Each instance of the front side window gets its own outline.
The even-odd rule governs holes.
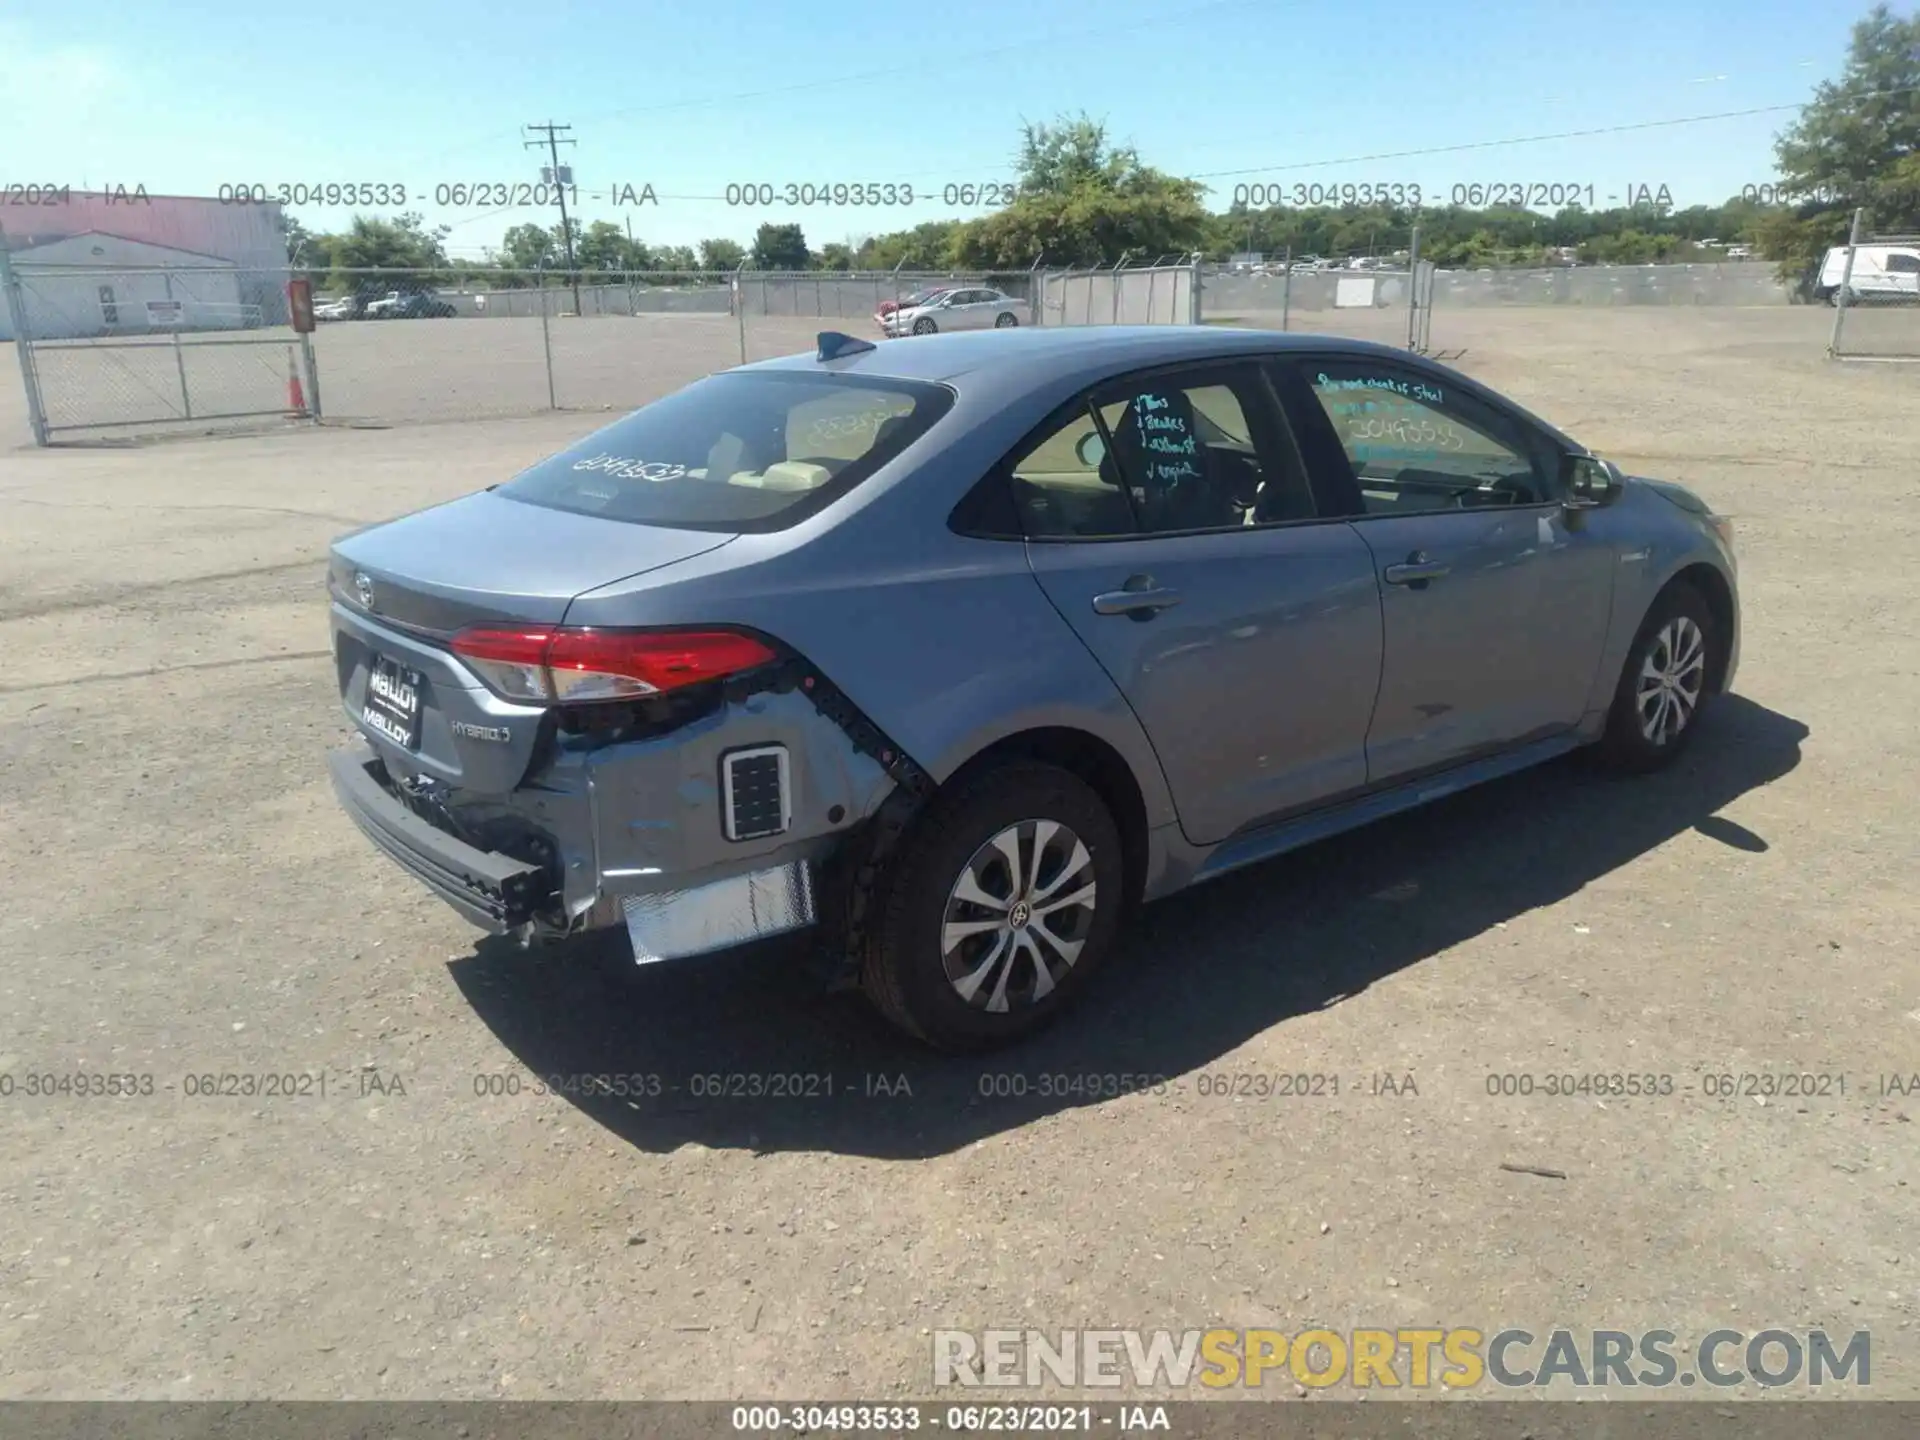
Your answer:
[[[1029,537],[1057,539],[1194,532],[1313,517],[1315,509],[1297,455],[1278,429],[1261,377],[1253,366],[1212,366],[1108,384],[1010,463],[1012,486]]]
[[[1400,514],[1546,502],[1552,497],[1548,465],[1523,433],[1472,396],[1454,393],[1442,381],[1391,366],[1362,361],[1308,364],[1305,378],[1336,434],[1358,484],[1366,514]]]
[[[850,490],[922,435],[951,406],[952,396],[944,387],[897,380],[874,381],[841,375],[777,372],[714,375],[629,415],[498,487],[494,493],[527,503],[633,523],[709,531],[760,533],[788,528]]]

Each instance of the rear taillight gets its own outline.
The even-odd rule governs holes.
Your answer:
[[[638,632],[581,628],[475,628],[454,636],[450,646],[484,682],[505,698],[544,703],[574,703],[637,698],[664,693],[755,668],[778,658],[775,652],[753,636],[727,631]]]

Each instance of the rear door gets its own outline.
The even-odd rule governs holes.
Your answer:
[[[1057,417],[1005,466],[1027,534],[1033,571],[1057,610],[1090,649],[1134,710],[1162,762],[1186,837],[1205,845],[1364,785],[1365,737],[1381,667],[1380,603],[1370,550],[1349,525],[1321,517],[1268,382],[1257,363],[1209,363],[1149,371],[1102,387]]]
[[[1366,743],[1369,782],[1379,785],[1570,729],[1582,719],[1607,633],[1616,560],[1615,547],[1561,504],[1557,445],[1528,421],[1412,360],[1328,356],[1291,359],[1276,368],[1307,459],[1326,493],[1346,492],[1355,528],[1369,548],[1380,582],[1384,637],[1383,673]]]

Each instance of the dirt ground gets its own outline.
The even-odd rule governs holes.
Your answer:
[[[1872,1331],[1874,1397],[1920,1397],[1920,1099],[1884,1087],[1920,1069],[1919,645],[1912,577],[1920,530],[1911,369],[1825,363],[1820,311],[1479,311],[1434,334],[1461,364],[1638,472],[1682,480],[1737,517],[1747,623],[1739,683],[1683,765],[1652,780],[1609,782],[1570,762],[1494,785],[1152,907],[1085,1008],[1027,1050],[985,1062],[927,1061],[851,1000],[810,995],[786,946],[635,973],[602,951],[523,952],[485,941],[373,851],[334,808],[322,758],[344,732],[331,677],[320,557],[336,533],[493,482],[600,422],[594,414],[287,433],[109,449],[0,452],[0,876],[9,898],[0,997],[0,1398],[867,1397],[932,1394],[929,1331],[948,1327],[1479,1327]],[[1673,1074],[1675,1094],[1641,1099],[1490,1095],[1488,1076],[1596,1071]],[[1844,1075],[1846,1093],[1766,1101],[1710,1097],[1708,1075]],[[701,1077],[731,1073],[832,1076],[831,1099],[709,1099]],[[1202,1076],[1338,1074],[1341,1095],[1263,1100],[1203,1095]],[[657,1074],[663,1095],[641,1103],[534,1092],[537,1076]],[[1165,1075],[1171,1094],[1042,1097],[1044,1075]],[[208,1099],[196,1076],[325,1076],[326,1094]],[[28,1095],[27,1076],[89,1071],[136,1077],[133,1095]],[[723,349],[628,376],[636,392],[728,361]]]

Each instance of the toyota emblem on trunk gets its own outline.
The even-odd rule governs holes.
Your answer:
[[[357,572],[354,578],[355,589],[360,604],[370,612],[374,607],[374,587],[371,579],[365,572]]]

